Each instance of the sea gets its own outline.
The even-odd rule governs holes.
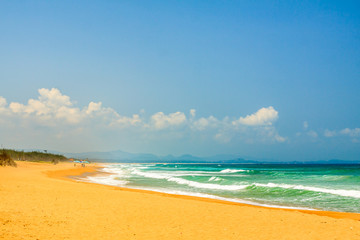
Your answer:
[[[172,194],[202,197],[261,206],[281,208],[319,210],[360,213],[360,164],[355,165],[322,165],[282,164],[135,164],[116,163],[104,165],[102,171],[108,174],[89,176],[82,180],[102,184],[137,189],[141,189]]]

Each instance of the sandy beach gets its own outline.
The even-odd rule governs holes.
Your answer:
[[[63,163],[56,165],[43,163],[17,162],[19,167],[0,167],[0,239],[142,239],[321,239],[340,239],[353,240],[360,239],[360,214],[287,210],[266,208],[193,197],[180,196],[137,190],[126,189],[90,183],[79,182],[67,176],[96,173],[99,166],[93,164],[85,168],[74,167],[72,163]]]

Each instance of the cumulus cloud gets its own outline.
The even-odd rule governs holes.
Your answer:
[[[305,121],[304,120],[303,127],[305,130],[308,129],[308,123],[309,122]]]
[[[81,122],[82,116],[80,109],[72,106],[72,102],[70,101],[70,97],[61,94],[59,90],[54,88],[50,90],[42,88],[38,90],[39,94],[38,99],[29,99],[26,105],[20,103],[14,102],[10,103],[9,108],[10,111],[23,117],[30,117],[32,116],[41,121],[48,121],[50,124],[50,121],[64,121],[71,124]]]
[[[241,117],[237,120],[232,122],[235,125],[239,125],[239,124],[252,126],[271,125],[272,125],[272,123],[278,119],[278,112],[271,106],[267,108],[262,108],[257,111],[256,113],[249,115],[245,117]]]
[[[288,139],[279,135],[276,129],[273,124],[278,118],[278,112],[271,106],[264,108],[266,107],[260,109],[253,114],[238,118],[238,119],[231,122],[231,125],[236,128],[231,131],[236,130],[242,132],[253,132],[259,136],[262,142],[266,141],[277,142],[284,142]],[[246,142],[254,142],[253,138],[249,138]]]
[[[328,129],[325,129],[324,134],[325,137],[333,137],[337,135],[336,131],[332,131]]]
[[[346,136],[353,137],[353,138],[360,137],[360,128],[355,128],[353,129],[347,128],[340,130],[332,130],[326,129],[324,132],[324,136],[327,137],[341,136],[340,135]]]
[[[167,128],[173,126],[178,126],[186,122],[186,118],[185,114],[181,112],[177,112],[173,113],[167,115],[162,112],[159,112],[151,116],[151,121],[153,126],[157,129],[162,129]]]
[[[5,113],[7,110],[6,105],[7,107],[7,103],[6,99],[0,96],[0,113]]]
[[[358,138],[360,138],[360,128],[355,128],[351,129],[349,128],[345,128],[341,130],[332,130],[326,129],[324,132],[324,136],[328,138],[338,136],[336,137],[343,136],[352,138],[352,142],[357,143],[358,141],[357,137]]]
[[[139,125],[142,123],[142,120],[141,120],[139,115],[138,114],[134,114],[132,117],[120,116],[119,116],[110,123],[110,126],[113,126],[122,128],[130,126],[134,126]]]
[[[4,108],[7,104],[7,102],[5,98],[0,96],[0,108]]]
[[[203,117],[197,117],[195,109],[189,109],[189,118],[186,117],[185,113],[179,111],[171,113],[158,112],[154,114],[146,116],[145,110],[140,110],[139,114],[134,114],[130,116],[125,116],[120,114],[114,109],[103,106],[102,102],[95,102],[91,101],[86,105],[82,107],[77,105],[70,97],[62,93],[57,88],[47,89],[43,88],[38,90],[38,98],[34,99],[29,99],[26,103],[12,102],[8,104],[5,98],[0,96],[0,118],[3,127],[12,125],[23,126],[23,132],[32,129],[42,129],[47,137],[51,133],[58,138],[72,138],[77,135],[86,136],[92,136],[95,132],[101,136],[111,136],[117,139],[122,137],[122,133],[127,131],[129,136],[139,134],[140,138],[157,139],[168,139],[184,137],[200,137],[207,141],[214,140],[224,143],[228,143],[233,140],[256,143],[257,141],[264,142],[282,142],[287,141],[285,137],[280,136],[273,124],[278,118],[278,112],[272,107],[262,108],[250,115],[243,117],[231,118],[227,116],[220,120],[213,116]],[[133,130],[136,134],[131,134]]]
[[[93,113],[94,112],[101,110],[102,106],[102,103],[100,102],[96,103],[94,102],[90,102],[88,106],[85,111],[85,113],[89,115]]]
[[[207,118],[205,118],[203,117],[193,122],[191,127],[195,130],[197,130],[201,131],[205,130],[209,128],[215,128],[219,127],[220,121],[216,118],[212,116],[211,116]]]
[[[347,135],[351,137],[359,137],[360,135],[360,128],[355,128],[353,129],[347,128],[344,129],[339,132],[344,135]]]

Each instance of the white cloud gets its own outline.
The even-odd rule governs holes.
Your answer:
[[[239,125],[239,124],[251,126],[273,125],[271,124],[278,119],[278,112],[271,106],[267,108],[262,108],[257,111],[256,113],[249,115],[245,117],[241,117],[237,120],[232,122],[235,125]]]
[[[332,131],[327,129],[324,131],[324,136],[327,137],[333,137],[337,135],[336,131]]]
[[[359,137],[360,135],[360,128],[348,129],[350,128],[346,128],[340,131],[340,133],[344,135],[347,135],[351,137]]]
[[[22,104],[18,103],[14,102],[15,103],[10,103],[9,108],[12,112],[17,113],[27,112],[24,110],[27,108]]]
[[[211,116],[207,118],[201,118],[193,122],[191,127],[195,130],[197,130],[202,131],[207,129],[208,128],[214,128],[219,127],[220,121],[214,117],[212,116]]]
[[[60,122],[60,123],[64,121],[71,124],[79,123],[83,117],[79,108],[72,107],[72,102],[70,101],[70,97],[62,94],[58,89],[52,88],[51,90],[42,88],[38,90],[39,94],[38,99],[29,99],[27,105],[15,102],[10,103],[9,108],[10,111],[23,117],[29,117],[31,116],[40,121],[47,121],[51,125],[55,121]]]
[[[257,130],[259,136],[261,136],[261,141],[264,142],[285,142],[287,139],[284,137],[280,136],[274,126],[264,126],[256,129],[256,132]]]
[[[220,120],[213,116],[203,117],[197,117],[195,109],[189,109],[189,119],[184,112],[179,111],[168,114],[161,112],[146,116],[144,109],[137,114],[126,116],[122,115],[110,107],[104,107],[101,102],[90,102],[84,106],[78,106],[69,96],[62,94],[57,88],[47,89],[42,88],[38,90],[39,95],[37,99],[29,99],[26,103],[12,102],[8,105],[5,98],[0,97],[0,118],[2,127],[11,126],[16,126],[19,131],[27,132],[29,136],[36,134],[46,136],[55,136],[59,139],[73,139],[73,141],[86,138],[94,139],[94,137],[120,139],[130,136],[134,136],[144,142],[154,139],[169,141],[176,139],[202,139],[199,141],[219,141],[226,144],[231,141],[250,142],[254,143],[261,142],[283,142],[288,140],[280,135],[272,124],[278,117],[278,113],[273,107],[263,108],[252,114],[233,121],[227,116]],[[11,135],[10,129],[7,135]]]
[[[304,120],[303,127],[305,130],[308,129],[308,123],[309,122],[305,121]]]
[[[7,102],[5,98],[1,96],[0,95],[0,123],[4,122],[3,121],[2,117],[1,116],[3,115],[5,115],[3,116],[8,115],[9,111],[7,107]]]
[[[85,114],[90,114],[97,111],[101,110],[102,106],[102,103],[100,102],[96,103],[94,102],[90,102],[88,106],[85,111],[87,113]]]
[[[360,136],[360,128],[356,128],[352,129],[348,128],[345,128],[341,130],[332,130],[326,129],[324,132],[324,136],[329,138],[332,137],[339,136],[343,136],[352,138],[352,142],[357,143],[355,142],[359,142],[358,141],[357,137],[358,139]]]
[[[286,138],[281,136],[277,134],[274,136],[274,139],[278,142],[285,142],[287,139]]]
[[[151,116],[151,120],[152,124],[155,128],[156,129],[162,129],[167,128],[173,126],[178,126],[186,122],[186,118],[185,114],[181,112],[177,112],[166,115],[162,112],[159,112]]]
[[[120,127],[122,128],[130,126],[134,126],[138,125],[142,123],[142,120],[141,120],[139,115],[138,114],[134,114],[132,117],[120,116],[119,116],[110,124],[111,126]]]
[[[5,108],[7,104],[7,102],[5,98],[1,96],[0,97],[0,108]]]
[[[61,93],[58,89],[54,88],[51,89],[51,90],[43,88],[38,90],[39,94],[40,94],[39,99],[42,102],[47,103],[45,104],[51,108],[57,108],[63,106],[71,106],[72,104],[70,100],[70,97],[62,94]]]
[[[316,132],[312,130],[310,131],[309,132],[308,130],[307,135],[313,138],[317,138],[318,136],[317,132]]]
[[[284,142],[288,139],[279,135],[276,130],[274,126],[272,126],[274,122],[278,119],[278,112],[271,106],[266,108],[265,107],[260,109],[256,112],[252,114],[245,117],[241,117],[233,122],[232,120],[232,126],[236,128],[232,130],[243,132],[247,132],[251,131],[257,134],[262,142],[270,141],[273,142]],[[249,138],[246,142],[256,142],[253,138]]]

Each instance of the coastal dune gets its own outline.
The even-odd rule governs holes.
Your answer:
[[[95,174],[99,167],[93,164],[85,168],[75,167],[70,163],[62,163],[55,165],[41,163],[17,162],[18,168],[6,167],[0,168],[0,239],[142,239],[303,239],[360,239],[360,214],[305,211],[266,208],[193,197],[179,196],[167,194],[113,187],[90,183],[79,182],[68,177],[84,174]]]

